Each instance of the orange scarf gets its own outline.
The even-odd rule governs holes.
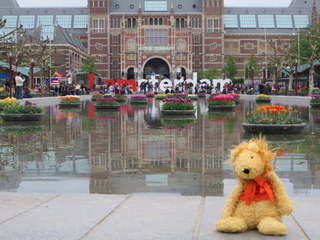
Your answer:
[[[271,182],[269,180],[265,180],[262,176],[258,176],[246,185],[244,192],[239,196],[239,200],[245,201],[246,205],[250,205],[252,201],[255,201],[270,200],[271,204],[275,202],[274,194],[272,188]]]

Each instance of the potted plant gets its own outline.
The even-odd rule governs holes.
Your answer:
[[[105,109],[118,110],[120,107],[120,105],[117,99],[118,98],[97,98],[95,102],[95,108],[98,109]]]
[[[133,104],[147,104],[147,101],[146,96],[132,96],[130,99],[130,103]]]
[[[188,99],[197,100],[199,99],[198,95],[193,94],[189,94],[187,97]]]
[[[222,111],[229,110],[234,110],[235,106],[235,102],[234,97],[232,94],[222,94],[224,95],[219,95],[215,96],[208,100],[208,106],[209,110],[224,110]]]
[[[313,94],[311,97],[310,106],[313,108],[319,108],[320,106],[320,94]]]
[[[161,108],[161,113],[167,115],[194,115],[196,111],[192,101],[191,99],[177,98],[167,98],[163,100],[164,103]]]
[[[81,97],[72,95],[69,95],[61,97],[61,100],[59,106],[62,107],[80,107],[81,103],[80,102],[80,98]]]
[[[271,102],[271,99],[269,95],[261,94],[259,94],[256,98],[256,102],[259,103],[267,103]]]
[[[0,115],[5,121],[37,121],[42,120],[43,116],[44,116],[43,109],[43,108],[38,106],[34,103],[32,103],[28,101],[26,101],[24,105],[17,103],[9,104],[3,108],[3,109]]]
[[[300,117],[300,112],[290,107],[286,107],[277,105],[268,105],[266,106],[260,106],[255,110],[251,112],[247,113],[246,121],[242,124],[245,131],[253,133],[294,133],[299,132],[305,127],[305,123],[303,123]]]

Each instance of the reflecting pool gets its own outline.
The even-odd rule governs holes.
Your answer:
[[[111,194],[152,193],[209,196],[220,196],[227,195],[234,188],[236,181],[228,161],[230,148],[244,140],[249,140],[251,136],[244,133],[241,125],[247,112],[257,106],[253,100],[242,98],[234,112],[208,112],[205,98],[194,102],[197,108],[197,116],[184,118],[183,117],[167,118],[162,117],[160,111],[161,101],[149,97],[148,105],[142,106],[121,105],[120,111],[96,111],[92,101],[83,101],[80,109],[59,109],[58,105],[45,107],[46,118],[40,123],[11,123],[0,121],[0,191],[60,193],[88,193]],[[313,110],[306,106],[295,106],[302,111],[302,117],[307,126],[303,133],[291,135],[268,135],[267,140],[274,148],[278,148],[277,156],[274,162],[276,171],[283,181],[290,196],[320,196],[320,137],[320,110]]]

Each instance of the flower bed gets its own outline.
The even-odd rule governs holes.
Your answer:
[[[126,102],[127,98],[124,94],[115,94],[114,99],[115,97],[117,101],[120,102]],[[109,98],[111,98],[110,96]]]
[[[119,109],[120,107],[120,105],[117,99],[118,98],[98,98],[97,100],[96,98],[95,104],[95,108],[98,109]]]
[[[194,95],[192,94],[191,96],[191,94],[187,96],[188,99],[197,100],[199,99],[198,95]]]
[[[155,94],[153,93],[148,93],[147,92],[146,97],[150,98],[154,97]]]
[[[261,94],[256,97],[256,102],[271,102],[271,99],[269,95]]]
[[[188,94],[184,93],[176,93],[172,96],[175,98],[187,98]]]
[[[43,108],[41,107],[36,106],[36,104],[26,101],[24,105],[22,105],[17,103],[13,103],[6,106],[3,109],[0,116],[6,121],[35,121],[42,120],[44,114],[43,113]]]
[[[161,112],[164,114],[171,115],[178,115],[182,114],[183,115],[187,115],[191,114],[191,115],[195,113],[195,108],[191,99],[177,98],[167,98],[163,100],[164,103],[161,108]]]
[[[4,100],[0,102],[0,111],[2,111],[6,106],[15,105],[13,104],[18,104],[18,102],[16,98],[5,98]]]
[[[155,97],[156,99],[161,100],[167,98],[167,94],[157,94]]]
[[[300,117],[300,112],[290,107],[286,107],[277,105],[268,105],[266,106],[259,106],[258,109],[247,114],[246,120],[243,126],[245,130],[251,132],[274,133],[292,133],[301,131],[305,125]]]
[[[225,95],[220,95],[214,96],[210,99],[208,101],[208,106],[209,110],[234,110],[235,106],[235,96],[232,94],[223,94]]]
[[[135,104],[146,104],[147,102],[146,96],[132,96],[130,99],[130,103]]]
[[[320,94],[314,94],[310,97],[312,97],[310,102],[310,106],[314,108],[319,108],[320,106]]]
[[[103,94],[94,94],[93,93],[92,98],[91,100],[94,101],[98,98],[102,98],[103,96]]]
[[[60,98],[61,100],[59,106],[62,107],[80,107],[81,103],[80,105],[80,97],[78,96],[68,95]]]

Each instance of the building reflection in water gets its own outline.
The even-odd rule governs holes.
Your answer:
[[[113,194],[144,193],[149,192],[172,193],[184,195],[221,196],[225,194],[227,179],[235,179],[228,162],[229,156],[229,149],[243,141],[250,139],[250,135],[244,134],[241,125],[247,111],[256,107],[255,101],[241,101],[235,112],[223,113],[215,113],[207,112],[206,103],[203,99],[196,102],[197,114],[194,118],[170,119],[162,117],[159,109],[162,102],[150,98],[147,106],[138,106],[122,105],[119,112],[96,111],[92,102],[83,102],[81,109],[60,110],[57,106],[46,107],[46,117],[43,124],[18,124],[0,123],[0,191],[20,191],[24,183],[28,182],[34,184],[40,182],[48,185],[48,182],[56,181],[61,191],[71,191],[65,187],[66,179],[84,179],[88,181],[78,188],[90,193]],[[280,148],[275,163],[277,173],[287,182],[286,187],[292,188],[291,194],[302,195],[319,195],[320,177],[318,158],[319,154],[320,113],[302,107],[304,120],[310,124],[303,134],[288,136],[270,136],[266,139],[275,147]],[[56,192],[48,186],[47,192]],[[31,191],[38,188],[30,188],[23,191]]]

